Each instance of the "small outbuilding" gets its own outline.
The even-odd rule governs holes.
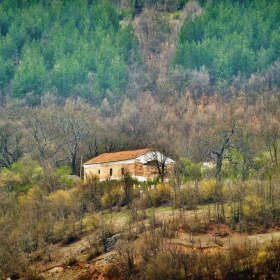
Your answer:
[[[85,181],[89,178],[93,176],[98,176],[100,180],[106,180],[110,179],[119,180],[126,174],[129,173],[131,177],[135,178],[139,181],[143,181],[152,180],[158,177],[163,177],[162,175],[164,172],[164,179],[169,179],[173,174],[175,161],[159,152],[153,149],[146,148],[144,149],[106,153],[100,155],[88,161],[83,164]]]

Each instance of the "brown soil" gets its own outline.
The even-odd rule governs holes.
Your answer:
[[[92,242],[96,236],[92,233],[86,234],[78,241],[65,247],[60,244],[53,245],[51,257],[51,261],[44,260],[35,264],[33,268],[46,279],[57,280],[71,279],[84,280],[99,279],[97,280],[117,279],[111,269],[111,264],[116,254],[114,250],[108,253],[103,254],[89,261],[88,258]],[[260,246],[276,240],[280,240],[280,231],[274,230],[261,234],[240,234],[231,230],[225,225],[219,225],[218,227],[213,225],[208,232],[201,234],[192,234],[182,229],[178,230],[172,239],[166,239],[162,245],[165,248],[176,246],[186,250],[194,249],[208,252],[220,250],[226,250],[233,246],[238,246],[242,244],[255,245]],[[174,212],[173,210],[167,211],[158,209],[156,215],[158,217],[165,220],[172,219]],[[115,222],[117,232],[123,231],[128,219],[124,216],[120,216]],[[191,218],[193,214],[192,212],[187,212],[184,214]],[[139,234],[135,244],[142,239],[141,234]],[[76,261],[71,264],[71,257]]]

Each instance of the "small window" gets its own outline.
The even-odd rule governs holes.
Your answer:
[[[100,176],[100,170],[99,168],[98,173]]]
[[[124,168],[121,168],[121,175],[124,176]]]
[[[112,168],[110,168],[110,178],[112,176],[113,172]]]

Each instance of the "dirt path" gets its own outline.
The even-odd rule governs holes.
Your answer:
[[[58,244],[53,245],[52,261],[48,262],[44,261],[36,264],[36,270],[42,272],[42,275],[47,279],[55,280],[60,279],[81,279],[87,275],[88,279],[108,279],[107,274],[110,263],[116,253],[113,251],[109,253],[103,254],[88,262],[89,251],[97,237],[94,233],[82,236],[82,238],[74,243],[66,246],[62,246]],[[185,231],[181,228],[175,232],[175,237],[171,239],[165,239],[163,246],[181,246],[187,249],[195,248],[203,251],[206,250],[226,250],[233,246],[245,245],[258,247],[267,244],[271,242],[280,240],[280,231],[276,230],[262,234],[255,234],[251,235],[232,232],[226,225],[220,225],[219,228],[213,228],[207,233],[195,235]],[[154,214],[158,221],[171,222],[178,213],[171,209],[168,210],[164,209],[157,209]],[[114,222],[116,232],[123,232],[127,229],[127,225],[129,218],[126,213],[118,213]],[[194,219],[194,211],[189,211],[184,213],[184,217],[186,217],[191,221]],[[149,223],[149,219],[145,219],[145,223]],[[72,257],[75,261],[70,265]],[[151,211],[146,214],[151,217]],[[138,238],[141,242],[141,233]]]

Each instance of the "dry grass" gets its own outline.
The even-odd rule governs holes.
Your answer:
[[[133,245],[134,250],[132,255],[135,255],[135,265],[140,267],[140,263],[143,261],[141,255],[145,246],[149,259],[152,246],[154,246],[155,253],[164,251],[171,248],[181,248],[184,252],[195,250],[198,252],[211,253],[226,251],[235,246],[240,246],[243,244],[261,246],[269,243],[273,240],[280,240],[280,232],[276,231],[253,235],[241,234],[230,230],[230,228],[223,224],[211,224],[202,233],[189,230],[185,230],[186,225],[193,226],[195,223],[202,227],[204,222],[203,210],[199,210],[195,221],[193,211],[184,211],[176,210],[169,208],[146,209],[146,219],[142,220],[139,218],[134,220],[130,217],[132,211],[125,208],[120,211],[99,213],[97,219],[109,220],[113,221],[115,233],[121,233],[122,238]],[[108,253],[104,253],[97,241],[98,237],[97,232],[90,229],[75,242],[67,245],[59,244],[52,245],[51,249],[51,261],[45,255],[41,261],[34,263],[33,268],[47,279],[58,279],[62,280],[71,279],[112,279],[110,275],[113,263],[117,262],[119,254],[114,250]],[[162,233],[165,224],[175,232],[171,237],[164,237]],[[129,239],[129,230],[134,235],[134,239]],[[156,244],[152,243],[155,236],[159,238]],[[136,210],[139,217],[141,217],[140,210]],[[125,256],[125,252],[123,252],[121,256]],[[141,224],[143,228],[139,230]]]

